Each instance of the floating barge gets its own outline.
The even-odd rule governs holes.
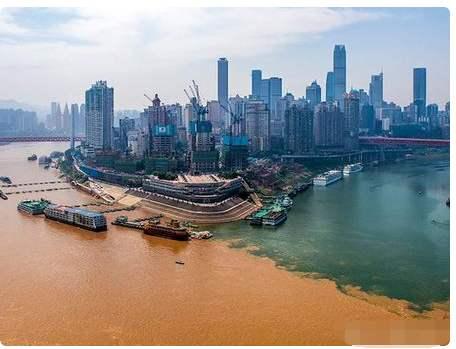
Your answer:
[[[151,222],[145,224],[143,230],[144,234],[159,237],[165,238],[182,241],[187,241],[191,238],[187,228],[182,227],[178,224],[177,226],[170,226],[172,225],[167,226],[159,224],[155,224]]]
[[[62,206],[58,205],[50,204],[44,209],[44,213],[47,218],[93,231],[103,231],[107,230],[107,225],[105,216],[99,212],[91,211],[85,209]]]
[[[277,226],[283,223],[287,218],[287,212],[285,208],[277,204],[273,204],[273,205],[265,207],[261,209],[246,219],[250,221],[251,225]]]
[[[48,200],[42,199],[38,200],[26,200],[20,201],[18,205],[17,204],[17,209],[22,212],[24,212],[28,214],[35,215],[43,214],[48,205],[52,203]]]

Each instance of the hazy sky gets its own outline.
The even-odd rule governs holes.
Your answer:
[[[449,13],[446,9],[374,8],[355,9],[341,8],[153,8],[149,10],[132,8],[114,9],[102,8],[0,8],[0,99],[12,99],[36,105],[47,105],[54,100],[64,103],[82,102],[85,90],[96,80],[106,80],[115,90],[115,109],[142,109],[148,102],[142,95],[158,93],[164,103],[187,102],[183,89],[194,79],[199,83],[202,96],[208,100],[216,98],[216,62],[218,57],[226,57],[229,61],[229,95],[248,95],[250,91],[250,69],[263,69],[263,76],[278,76],[283,78],[284,94],[287,90],[297,96],[304,96],[306,86],[316,79],[321,86],[324,97],[326,72],[332,69],[332,52],[335,44],[345,44],[347,53],[347,87],[368,89],[371,74],[384,71],[384,99],[406,106],[412,99],[412,67],[427,67],[427,103],[437,102],[441,108],[449,98]]]

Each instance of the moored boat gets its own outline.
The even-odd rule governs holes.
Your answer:
[[[50,201],[43,199],[39,199],[41,200],[26,200],[20,201],[17,207],[18,210],[24,212],[28,214],[35,215],[43,214],[45,209],[50,203]]]
[[[183,227],[165,226],[166,225],[156,224],[150,222],[145,224],[143,230],[144,234],[159,237],[181,241],[185,241],[189,240],[190,236],[188,232],[187,228]]]
[[[37,159],[37,155],[35,154],[33,154],[27,158],[27,160],[32,161],[38,160]]]
[[[363,165],[360,163],[356,163],[354,164],[349,164],[344,167],[343,172],[344,175],[350,175],[350,174],[359,172],[363,170]]]
[[[6,176],[0,176],[0,181],[1,181],[7,184],[11,184],[12,182],[10,178]]]
[[[316,186],[326,186],[342,179],[343,178],[342,171],[338,170],[331,170],[329,171],[324,173],[317,176],[313,178],[313,184]]]
[[[50,204],[44,209],[44,213],[47,218],[55,220],[60,222],[77,226],[86,229],[94,231],[103,231],[107,230],[106,219],[104,215],[98,212],[86,210],[86,209]]]

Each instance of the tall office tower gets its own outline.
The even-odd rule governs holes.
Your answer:
[[[314,144],[317,149],[327,151],[341,151],[344,147],[344,116],[337,105],[333,103],[323,102],[316,106],[314,116]]]
[[[381,108],[383,104],[383,73],[379,73],[381,74],[371,76],[371,81],[369,85],[369,89],[370,103],[376,109]]]
[[[120,148],[118,149],[122,151],[122,152],[126,152],[128,148],[128,133],[133,130],[135,129],[135,123],[134,119],[133,119],[126,117],[124,118],[119,120],[119,144]]]
[[[60,105],[61,104],[57,103],[54,117],[55,121],[55,128],[57,131],[61,131],[62,129],[62,115]]]
[[[360,129],[369,134],[374,132],[375,130],[375,113],[373,105],[365,104],[361,106],[360,117]]]
[[[79,134],[84,135],[86,134],[85,129],[86,122],[85,109],[85,105],[83,102],[80,106],[79,113],[80,122],[79,126],[78,131]]]
[[[221,109],[221,114],[225,125],[226,125],[229,117],[229,113],[227,112],[225,108],[228,108],[228,60],[225,58],[219,58],[217,64],[217,79],[218,81],[217,86],[218,100],[221,106],[225,107]]]
[[[413,68],[413,102],[417,107],[417,117],[419,122],[424,121],[426,116],[426,68]]]
[[[62,118],[63,122],[63,130],[66,135],[69,135],[71,132],[71,117],[67,103],[65,103],[64,111],[63,114]]]
[[[107,86],[107,81],[98,81],[85,93],[86,119],[86,142],[95,149],[104,151],[112,149],[113,137],[114,109],[114,89]]]
[[[52,129],[56,129],[57,123],[57,115],[59,107],[59,103],[57,102],[52,102],[51,105],[51,111],[49,121],[49,128]]]
[[[334,95],[335,101],[339,102],[339,106],[343,111],[344,95],[346,92],[346,53],[344,45],[335,45],[333,56],[333,61],[334,83]]]
[[[251,75],[251,93],[252,97],[257,99],[261,98],[262,75],[262,70],[252,70]]]
[[[411,102],[408,106],[404,106],[403,111],[403,119],[405,123],[417,123],[418,119],[418,108],[416,104],[412,103]]]
[[[357,150],[359,147],[359,115],[360,111],[359,104],[359,99],[355,93],[349,92],[351,93],[345,94],[344,103],[344,119],[345,121],[344,134],[345,150],[350,151]]]
[[[321,102],[321,88],[316,81],[313,81],[310,85],[306,87],[306,100],[309,101],[310,105],[310,109],[314,110],[313,109],[314,107]]]
[[[71,148],[74,149],[74,139],[77,133],[78,133],[78,129],[80,120],[79,113],[79,108],[78,104],[71,104]]]
[[[363,89],[359,89],[358,94],[358,96],[360,100],[360,109],[361,111],[362,106],[370,103],[370,98],[367,92]]]
[[[305,106],[301,106],[293,105],[285,111],[285,149],[288,153],[295,154],[305,154],[313,151],[313,120],[314,114],[310,104],[306,104]]]
[[[278,100],[282,97],[282,79],[277,77],[270,77],[272,78],[262,80],[261,89],[261,99],[267,106],[270,111],[271,119],[278,120],[278,117],[276,113],[277,104]]]
[[[334,82],[334,72],[331,71],[327,73],[326,82],[326,102],[334,102],[335,100],[335,94],[334,87],[335,89]]]
[[[276,105],[276,119],[271,121],[271,137],[285,137],[284,128],[285,130],[285,116],[286,110],[293,104],[298,102],[294,100],[294,96],[291,93],[287,93],[285,96],[279,99]],[[307,104],[307,102],[304,103]]]
[[[250,141],[250,152],[253,153],[270,150],[270,113],[265,102],[258,100],[249,100],[246,104],[245,109],[246,129],[248,137]]]

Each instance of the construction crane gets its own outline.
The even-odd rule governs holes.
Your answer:
[[[232,136],[233,134],[233,126],[238,126],[239,128],[240,123],[242,120],[242,114],[238,115],[232,111],[232,109],[230,103],[228,103],[228,109],[225,105],[221,104],[220,103],[220,107],[230,114],[230,122],[229,135]]]
[[[145,92],[144,95],[147,99],[153,103],[154,102],[152,98],[150,98]]]
[[[186,89],[184,89],[184,91],[192,106],[195,110],[199,120],[201,121],[205,119],[205,115],[207,114],[207,107],[203,106],[201,100],[199,92],[199,88],[195,81],[193,80],[192,79],[193,87],[189,84],[189,88],[192,94],[192,96],[188,93]]]

